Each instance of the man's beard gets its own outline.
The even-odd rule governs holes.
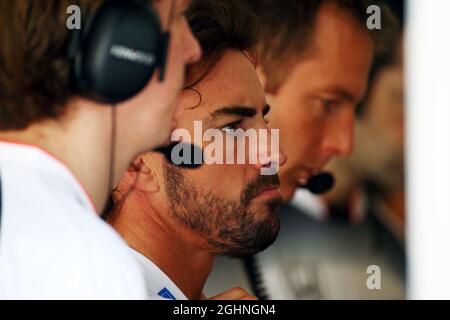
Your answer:
[[[260,176],[248,184],[239,200],[230,200],[217,197],[212,192],[194,184],[184,175],[184,170],[165,162],[164,173],[166,185],[166,190],[170,203],[171,214],[183,225],[200,235],[206,239],[213,253],[237,258],[252,255],[265,249],[274,242],[279,232],[280,222],[276,211],[282,202],[281,198],[271,199],[251,207],[251,198],[264,189],[279,184],[278,176]]]

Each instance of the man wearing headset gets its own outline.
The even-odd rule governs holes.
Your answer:
[[[135,155],[164,144],[168,140],[176,100],[184,83],[184,67],[198,60],[202,51],[193,36],[183,14],[190,2],[183,0],[137,1],[96,1],[80,0],[18,1],[0,0],[0,166],[2,209],[0,239],[0,299],[73,298],[89,299],[104,298],[146,299],[142,274],[118,234],[98,217],[105,205],[111,186],[116,184]],[[78,32],[66,28],[67,8],[75,4],[83,10],[83,29]]]
[[[202,121],[201,134],[206,134],[212,128],[219,134],[212,140],[201,142],[206,164],[194,170],[176,167],[160,155],[152,152],[139,156],[129,168],[114,193],[115,207],[108,220],[127,241],[145,273],[148,295],[158,294],[171,299],[204,299],[203,287],[213,265],[215,257],[219,255],[242,257],[263,250],[273,242],[278,232],[279,225],[276,209],[281,203],[277,170],[263,170],[282,166],[287,158],[273,143],[274,135],[267,127],[270,107],[265,103],[264,93],[256,73],[257,57],[255,53],[255,46],[258,40],[258,21],[238,0],[194,0],[187,14],[189,22],[203,49],[203,59],[188,68],[187,86],[178,102],[179,108],[176,117],[179,129],[188,130],[186,136],[199,134],[194,121]],[[227,149],[236,159],[237,147],[230,147],[228,138],[233,137],[233,132],[238,129],[268,133],[271,141],[270,146],[260,137],[255,145],[248,141],[245,152],[247,161],[241,164],[208,164],[207,150],[214,144],[216,149],[215,153],[222,161]],[[236,288],[215,297],[221,299],[253,299],[244,290]],[[255,163],[248,161],[250,153],[257,155]]]

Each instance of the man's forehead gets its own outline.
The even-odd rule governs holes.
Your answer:
[[[192,91],[190,92],[186,92],[180,100],[180,110],[176,116],[177,120],[202,120],[206,121],[219,120],[223,117],[223,118],[240,115],[246,117],[251,117],[262,110],[266,106],[265,99],[252,99],[240,98],[239,96],[230,94],[230,96],[222,98],[216,97],[200,97],[201,92]]]
[[[340,96],[346,100],[355,101],[359,100],[364,93],[371,60],[370,51],[364,53],[360,52],[359,57],[337,54],[334,56],[329,53],[311,55],[299,61],[292,67],[292,71],[285,83],[293,95],[300,94],[305,91],[312,92],[326,92]],[[300,85],[300,90],[293,90]]]
[[[255,68],[245,55],[240,52],[233,52],[223,56],[217,64],[201,82],[197,84],[194,88],[185,90],[180,101],[182,108],[193,109],[199,108],[201,112],[211,112],[224,106],[235,105],[253,107],[259,109],[263,107],[265,103],[265,95],[256,73]]]

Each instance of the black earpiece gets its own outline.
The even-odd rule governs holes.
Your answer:
[[[333,188],[334,184],[334,178],[332,174],[327,172],[323,172],[318,174],[311,177],[308,181],[306,185],[299,187],[307,189],[314,194],[321,194],[325,193],[329,191]]]
[[[153,150],[162,154],[163,154],[168,162],[179,167],[189,169],[195,169],[200,168],[203,164],[204,160],[203,155],[203,150],[199,147],[194,144],[181,142],[173,142],[168,145]],[[172,152],[175,147],[180,147],[181,151],[187,150],[189,152],[189,156],[186,162],[176,163],[173,161]],[[196,158],[201,160],[198,162],[196,162]],[[183,158],[183,154],[179,155]]]
[[[168,33],[163,33],[158,15],[147,1],[131,0],[110,0],[104,2],[92,15],[86,18],[86,22],[81,30],[74,31],[69,48],[69,54],[73,64],[73,75],[76,89],[81,94],[93,100],[114,105],[129,99],[141,91],[152,77],[156,68],[165,69],[167,50],[166,40]]]

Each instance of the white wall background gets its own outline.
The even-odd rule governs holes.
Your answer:
[[[406,155],[408,172],[407,177],[408,192],[407,203],[407,238],[409,262],[408,267],[408,299],[450,299],[450,94],[450,0],[409,0],[407,47],[407,151]]]

